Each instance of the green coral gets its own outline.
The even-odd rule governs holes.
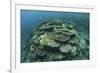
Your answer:
[[[32,36],[30,42],[29,40],[29,45],[28,45],[30,50],[29,57],[31,59],[26,60],[27,63],[27,61],[34,62],[48,61],[52,61],[69,60],[76,60],[89,59],[89,44],[86,44],[89,42],[89,38],[84,35],[79,31],[77,29],[75,26],[76,26],[76,24],[72,22],[63,22],[62,20],[58,20],[52,19],[53,20],[46,21],[42,23],[38,26],[37,27],[32,33]]]
[[[70,39],[70,36],[66,36],[62,34],[53,34],[54,39],[58,41],[66,41]]]
[[[40,44],[45,46],[56,47],[57,47],[61,44],[56,42],[55,42],[51,33],[46,33],[40,36]]]

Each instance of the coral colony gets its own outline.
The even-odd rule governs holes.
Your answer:
[[[28,58],[22,58],[22,60],[21,61],[25,63],[28,62],[40,62],[55,61],[59,61],[76,60],[85,60],[89,59],[89,39],[88,37],[84,38],[81,34],[85,33],[83,32],[78,31],[75,23],[73,22],[64,22],[61,20],[57,19],[53,19],[51,20],[44,21],[38,25],[32,33],[32,35],[28,43],[27,42],[27,46],[24,46],[24,48],[28,48],[29,50],[27,54],[26,53],[27,57]]]

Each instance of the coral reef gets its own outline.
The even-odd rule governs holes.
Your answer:
[[[28,57],[22,61],[25,62],[40,62],[51,61],[55,61],[72,60],[85,60],[89,59],[89,39],[88,37],[86,38],[83,37],[82,32],[81,32],[78,30],[77,29],[75,23],[69,22],[64,22],[61,20],[48,20],[50,21],[46,21],[42,23],[38,26],[37,27],[32,33],[32,36],[29,42],[26,44],[29,46],[25,48],[29,49],[29,51],[27,55]]]

